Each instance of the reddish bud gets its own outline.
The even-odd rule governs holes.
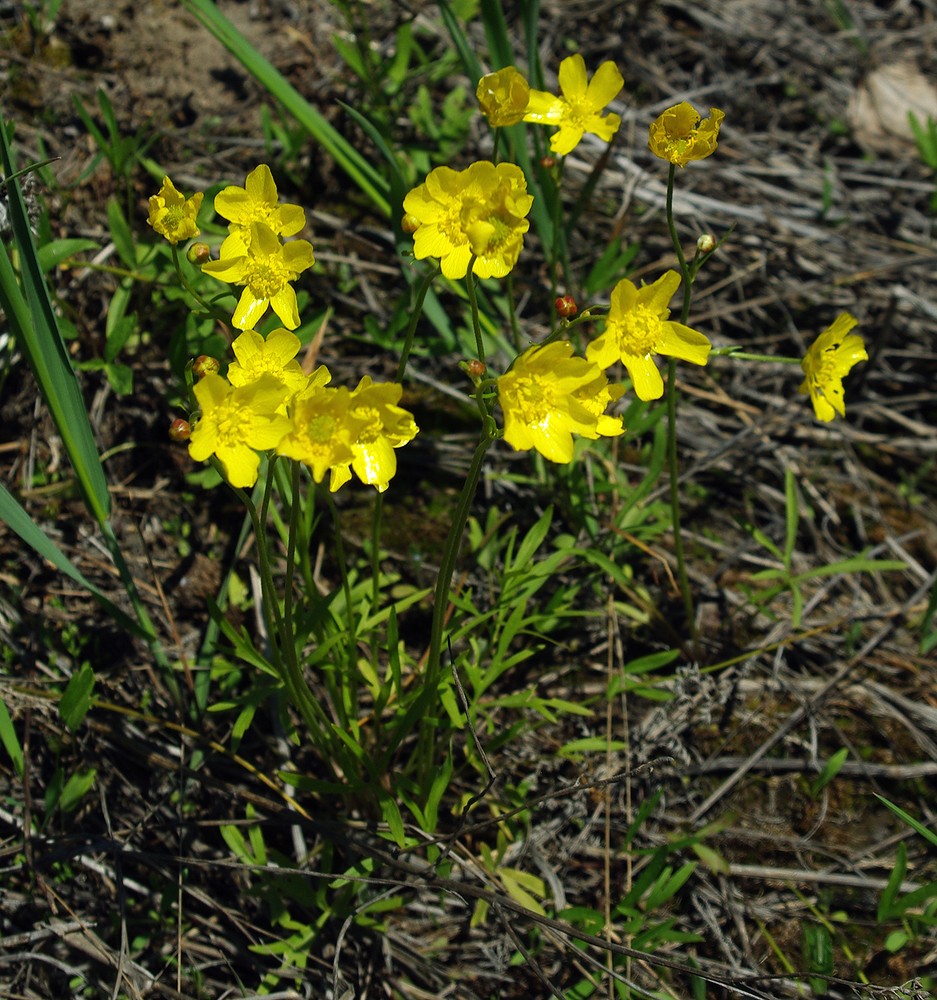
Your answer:
[[[572,296],[568,295],[564,295],[556,298],[554,305],[556,312],[561,318],[568,319],[576,315],[578,311],[578,307]]]
[[[189,263],[199,266],[208,262],[211,258],[211,254],[210,247],[205,242],[195,242],[189,246],[186,252],[186,257]]]
[[[188,440],[191,435],[191,424],[186,420],[178,417],[171,422],[168,433],[170,440],[174,442],[183,442]]]
[[[540,165],[545,170],[551,170],[555,167],[557,162],[556,157],[550,155],[546,155],[540,159]]]
[[[192,365],[192,371],[199,380],[210,374],[217,374],[220,370],[220,362],[211,356],[201,355],[195,359]]]
[[[407,212],[402,218],[401,223],[401,228],[404,233],[411,234],[415,233],[421,224],[420,220],[415,216]]]
[[[486,365],[478,359],[471,359],[461,363],[464,370],[472,379],[478,379],[484,376],[486,372]]]

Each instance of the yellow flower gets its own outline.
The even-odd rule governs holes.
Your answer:
[[[609,143],[620,126],[620,117],[613,113],[602,115],[601,110],[618,95],[624,84],[620,71],[613,62],[607,61],[599,67],[592,79],[588,81],[584,59],[580,54],[576,54],[561,61],[558,75],[562,97],[538,90],[530,90],[528,106],[522,120],[539,124],[559,126],[559,131],[551,137],[551,150],[558,155],[566,155],[576,147],[587,131]]]
[[[187,200],[176,188],[168,176],[164,176],[161,188],[157,195],[149,197],[149,211],[147,222],[155,231],[174,245],[181,241],[191,239],[201,234],[195,222],[204,194],[199,191]]]
[[[620,387],[609,387],[605,376],[596,365],[585,359],[572,356],[573,346],[569,341],[558,341],[542,346],[534,346],[523,353],[508,372],[497,379],[498,398],[504,417],[504,439],[516,450],[536,450],[552,462],[565,463],[573,459],[573,433],[592,439],[602,436],[614,436],[622,433],[621,418],[608,416],[602,412],[609,401],[616,399],[623,393]]]
[[[265,338],[253,330],[246,330],[233,341],[232,348],[237,360],[228,366],[227,377],[233,386],[247,385],[268,374],[278,379],[284,387],[288,397],[303,389],[307,383],[307,377],[295,357],[301,345],[298,337],[290,331],[281,328],[273,331]]]
[[[404,199],[403,210],[417,222],[414,234],[414,254],[417,259],[440,258],[442,273],[450,279],[465,277],[472,254],[476,256],[472,273],[481,278],[502,277],[509,273],[517,261],[529,223],[526,218],[533,201],[526,188],[526,180],[520,168],[512,164],[477,161],[461,172],[442,166],[430,172],[424,183],[411,190]]]
[[[663,380],[651,355],[666,355],[700,365],[706,365],[711,344],[705,336],[680,323],[669,321],[668,305],[680,283],[680,275],[671,269],[651,285],[638,288],[629,280],[623,279],[614,287],[604,333],[587,347],[586,357],[604,370],[620,359],[626,368],[639,398],[644,401],[660,398],[663,394]]]
[[[817,419],[826,422],[831,421],[837,413],[841,416],[845,416],[844,395],[842,380],[857,362],[869,360],[862,337],[849,333],[857,324],[857,320],[848,313],[842,313],[817,339],[810,347],[801,363],[806,378],[799,388],[801,394],[809,393]]]
[[[296,280],[301,272],[314,265],[313,249],[309,241],[301,240],[281,244],[275,232],[263,223],[255,222],[250,225],[250,244],[245,254],[206,263],[201,269],[224,282],[245,286],[233,316],[233,325],[240,329],[254,329],[269,305],[286,328],[295,329],[300,321],[295,292],[290,282]]]
[[[284,436],[277,446],[277,454],[303,462],[309,467],[315,481],[321,484],[327,471],[334,470],[329,487],[333,493],[348,479],[347,467],[356,458],[351,445],[367,422],[351,411],[352,393],[344,386],[334,388],[311,384],[294,399],[292,407],[292,430]]]
[[[690,160],[703,159],[715,152],[720,125],[725,116],[723,111],[715,108],[710,109],[710,119],[701,120],[700,114],[687,102],[682,102],[663,112],[650,126],[648,147],[656,156],[682,167]]]
[[[351,444],[354,457],[350,466],[363,483],[375,486],[378,492],[384,492],[396,472],[397,462],[394,449],[401,447],[414,438],[418,430],[411,413],[397,405],[402,395],[402,386],[397,383],[373,383],[369,376],[364,376],[352,393],[351,413],[364,422]],[[344,470],[333,469],[330,489],[335,490],[350,477],[347,465]]]
[[[221,258],[245,255],[250,241],[250,225],[255,222],[262,222],[281,238],[293,236],[300,232],[305,224],[305,215],[302,207],[292,204],[279,204],[277,189],[269,167],[265,164],[261,164],[247,175],[244,187],[228,186],[216,195],[213,205],[216,213],[229,221],[229,236],[222,245]]]
[[[509,67],[482,77],[477,86],[476,95],[482,112],[493,127],[503,127],[512,125],[521,121],[527,108],[530,90],[527,80],[513,67]]]
[[[249,385],[238,387],[232,386],[217,374],[208,374],[193,386],[193,390],[202,413],[192,432],[189,444],[190,456],[197,461],[206,461],[213,453],[221,465],[227,479],[234,486],[244,488],[252,486],[256,482],[259,464],[259,452],[275,447],[290,428],[289,418],[277,412],[284,398],[284,387],[274,376],[265,375]]]

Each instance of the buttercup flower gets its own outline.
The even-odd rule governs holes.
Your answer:
[[[585,359],[572,356],[573,346],[569,341],[557,341],[546,345],[531,347],[517,359],[511,369],[497,380],[498,399],[504,416],[504,439],[516,450],[535,449],[548,459],[558,463],[570,462],[573,456],[573,433],[595,440],[598,436],[615,436],[623,432],[621,418],[603,414],[605,406],[623,393],[620,386],[609,387],[606,376],[596,365]]]
[[[620,71],[612,61],[606,61],[598,69],[589,82],[582,55],[576,54],[563,60],[560,65],[558,75],[562,97],[531,88],[527,108],[522,120],[539,124],[559,126],[559,131],[551,137],[550,149],[558,155],[566,155],[576,147],[587,131],[609,143],[620,126],[620,117],[613,113],[602,115],[601,110],[618,95],[624,84]]]
[[[355,457],[351,445],[368,421],[352,412],[352,393],[345,387],[323,387],[312,384],[294,399],[292,407],[292,428],[277,445],[277,454],[303,462],[308,466],[315,481],[321,484],[327,471],[333,470],[329,488],[333,492],[349,479],[348,467]]]
[[[217,374],[209,374],[194,385],[193,389],[202,414],[192,432],[189,444],[190,456],[197,461],[205,461],[213,454],[217,457],[229,482],[234,486],[244,488],[252,486],[256,482],[259,465],[258,453],[275,447],[290,428],[289,418],[277,412],[284,398],[284,388],[276,378],[267,374],[249,385],[238,387],[232,386]]]
[[[412,440],[419,431],[411,414],[397,405],[402,394],[402,386],[397,383],[373,383],[369,376],[364,376],[352,392],[351,413],[364,422],[350,444],[354,457],[350,467],[363,483],[375,486],[379,493],[386,490],[397,469],[395,450]],[[349,467],[332,468],[330,489],[334,491],[350,478]]]
[[[203,265],[202,270],[222,281],[245,286],[233,316],[233,325],[240,329],[254,329],[269,305],[286,328],[295,330],[300,321],[295,292],[290,282],[296,280],[302,272],[314,264],[313,247],[308,241],[298,240],[282,245],[275,232],[263,222],[255,222],[250,225],[250,240],[246,253],[239,256],[221,258]]]
[[[818,420],[830,422],[836,414],[845,416],[844,395],[842,380],[857,362],[869,360],[862,337],[849,332],[857,325],[857,321],[850,313],[842,313],[817,339],[810,347],[801,363],[805,378],[799,389],[800,394],[809,394]]]
[[[203,198],[203,192],[196,192],[191,198],[187,199],[176,189],[168,176],[164,176],[160,190],[157,195],[149,197],[149,212],[147,221],[150,226],[173,245],[201,235],[195,221]]]
[[[414,232],[414,254],[417,259],[439,257],[443,275],[452,279],[465,277],[472,254],[476,256],[472,273],[481,278],[502,277],[509,273],[517,261],[529,223],[526,217],[534,200],[527,192],[525,175],[515,164],[477,161],[461,172],[442,166],[430,172],[424,183],[411,190],[404,199],[403,208],[418,224]]]
[[[527,108],[530,92],[530,88],[526,79],[513,67],[509,67],[482,77],[477,86],[476,95],[482,112],[493,127],[501,127],[513,125],[521,121]]]
[[[669,162],[684,167],[689,160],[703,159],[713,153],[716,148],[720,125],[725,116],[723,111],[715,108],[710,109],[710,118],[702,120],[700,114],[687,102],[682,102],[663,112],[650,126],[648,146],[655,155]]]
[[[623,278],[613,290],[604,333],[588,346],[585,357],[604,370],[620,359],[626,368],[639,398],[644,401],[660,398],[663,394],[663,380],[651,355],[657,354],[670,356],[699,365],[706,365],[711,344],[705,336],[680,323],[669,321],[669,303],[680,283],[680,275],[671,269],[651,285],[638,288],[629,280]]]
[[[233,341],[232,348],[237,360],[228,366],[227,377],[231,385],[238,386],[250,384],[266,374],[271,375],[281,382],[289,397],[307,386],[307,377],[295,357],[301,345],[298,337],[290,331],[281,328],[273,331],[265,338],[253,330],[246,330]]]
[[[265,164],[261,164],[247,175],[244,187],[228,186],[215,196],[214,205],[216,213],[229,221],[229,236],[222,245],[221,258],[245,255],[250,242],[250,227],[252,223],[262,222],[281,238],[293,236],[300,232],[305,224],[305,214],[301,206],[279,202],[277,189],[270,168]]]

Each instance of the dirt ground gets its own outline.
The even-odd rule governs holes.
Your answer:
[[[692,321],[718,344],[795,356],[843,309],[858,317],[871,359],[847,381],[847,421],[815,423],[786,366],[717,365],[683,374],[680,434],[692,579],[699,594],[707,657],[679,674],[670,703],[629,702],[630,753],[582,784],[581,767],[557,761],[551,750],[585,731],[570,723],[540,729],[493,761],[506,783],[528,782],[540,798],[513,863],[545,876],[557,901],[602,910],[607,884],[632,877],[623,851],[605,865],[607,837],[620,844],[636,805],[662,794],[642,833],[646,850],[713,822],[711,845],[726,865],[701,865],[675,916],[703,939],[667,955],[711,964],[710,997],[801,995],[780,955],[800,960],[803,925],[818,914],[847,914],[852,949],[838,948],[828,997],[927,997],[901,985],[937,973],[934,928],[891,953],[875,915],[900,840],[907,845],[911,885],[937,879],[937,859],[875,799],[876,791],[933,827],[937,801],[937,667],[919,648],[920,626],[937,568],[937,242],[930,202],[937,176],[922,160],[906,125],[908,109],[937,117],[937,5],[931,0],[733,0],[542,3],[541,56],[546,67],[579,48],[591,65],[614,58],[625,76],[621,132],[570,245],[574,259],[587,260],[618,234],[640,243],[637,278],[673,265],[664,219],[665,175],[646,149],[647,122],[679,99],[727,111],[717,157],[681,172],[676,206],[683,239],[733,231],[700,280]],[[222,752],[231,721],[212,715],[193,726],[145,654],[0,524],[0,689],[27,752],[24,782],[0,758],[0,997],[253,997],[280,959],[267,953],[271,883],[235,863],[218,829],[257,811],[269,841],[303,881],[338,841],[352,858],[380,845],[365,817],[323,813],[303,825],[262,778],[288,766],[304,774],[303,750],[254,731],[237,758]],[[121,189],[82,125],[74,101],[93,111],[103,88],[124,130],[154,137],[145,154],[189,190],[223,177],[237,182],[266,155],[259,86],[177,3],[117,4],[64,0],[54,19],[33,25],[22,4],[0,4],[0,100],[22,161],[54,157],[55,188],[41,191],[52,237],[91,237],[109,258],[105,200]],[[470,896],[387,853],[381,873],[401,887],[407,901],[378,932],[355,924],[329,926],[304,954],[305,971],[270,988],[280,997],[544,998],[583,979],[581,956],[554,927],[538,930],[529,963],[510,963],[531,925],[508,909],[474,927]],[[164,331],[150,329],[134,357],[134,394],[118,398],[99,372],[82,376],[113,486],[117,528],[134,556],[139,585],[170,646],[194,656],[241,516],[215,493],[208,511],[186,478],[193,463],[166,439],[174,390]],[[403,290],[388,222],[368,212],[329,157],[307,142],[280,194],[307,207],[320,267],[309,283],[311,297],[335,311],[322,359],[336,371],[392,371],[393,360],[354,340],[367,311],[383,322]],[[117,584],[62,469],[66,460],[22,358],[4,346],[0,387],[0,475],[85,574],[119,599]],[[359,103],[362,91],[331,42],[350,31],[340,9],[321,0],[221,1],[218,7],[327,119],[378,160],[339,102]],[[812,517],[802,519],[801,569],[856,554],[905,560],[906,572],[816,579],[809,584],[804,623],[810,633],[793,642],[790,621],[743,612],[742,590],[768,561],[742,523],[783,539],[785,469],[793,469]],[[78,363],[100,356],[114,276],[75,268],[54,275],[60,307],[75,328],[69,347]],[[607,681],[603,629],[538,664],[541,695],[600,690]],[[398,26],[411,20],[426,51],[437,57],[451,47],[434,4],[375,2],[352,7],[389,52]],[[624,644],[636,654],[668,647],[679,602],[668,592],[662,555],[635,550],[634,569],[664,613],[645,627],[623,626]],[[65,731],[45,692],[83,659],[91,660],[105,704],[74,737]],[[404,574],[417,575],[412,545],[418,527],[428,552],[443,531],[432,495],[413,495],[390,511],[401,533],[387,542]],[[436,462],[450,494],[472,433],[455,410],[436,420],[426,447],[401,474],[417,484],[420,463]],[[95,789],[73,815],[42,821],[44,790],[61,764],[97,768]],[[653,996],[696,997],[688,976],[635,962],[627,974]],[[493,472],[480,500],[540,513],[549,498],[510,492]],[[841,778],[820,798],[807,793],[819,765],[843,745],[851,750]],[[544,328],[543,283],[533,271],[525,277],[531,338]],[[420,392],[452,379],[453,358],[423,357]],[[586,182],[600,149],[588,145],[566,161],[572,190]],[[141,230],[153,181],[138,168],[130,196]],[[487,834],[462,830],[461,877],[471,883],[470,847]],[[662,758],[666,763],[611,787],[602,778]],[[503,3],[521,53],[523,4]],[[432,397],[418,397],[420,424],[434,424]],[[466,158],[488,152],[480,126]],[[478,791],[472,771],[461,776],[460,794]],[[484,53],[484,32],[475,24],[470,37]],[[514,460],[496,449],[494,470]]]

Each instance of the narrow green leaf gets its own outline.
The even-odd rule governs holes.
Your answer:
[[[820,774],[812,784],[810,789],[810,793],[813,798],[818,797],[821,791],[834,779],[841,769],[847,758],[849,753],[848,748],[843,747],[831,756],[823,768]]]
[[[380,805],[382,815],[396,844],[401,848],[406,847],[406,840],[403,821],[396,801],[385,792],[381,794]]]
[[[42,273],[46,274],[61,263],[77,254],[90,250],[95,250],[99,249],[100,244],[94,240],[79,238],[58,239],[39,248],[37,256]]]
[[[785,567],[790,571],[792,558],[797,536],[799,517],[799,495],[795,477],[792,469],[788,466],[785,470],[785,542],[783,558]]]
[[[926,827],[913,817],[899,807],[895,805],[877,793],[873,793],[878,800],[880,801],[904,822],[912,828],[929,842],[932,846],[937,847],[937,833]]]
[[[900,908],[895,908],[895,903],[907,870],[907,849],[904,842],[899,842],[896,849],[895,863],[878,905],[876,918],[879,924],[888,920],[900,913]]]
[[[18,776],[22,777],[24,770],[24,758],[22,748],[15,730],[14,725],[4,701],[0,698],[0,739],[9,756]]]
[[[84,796],[92,787],[96,778],[97,768],[88,768],[90,769],[79,770],[72,774],[65,784],[58,801],[58,806],[63,813],[69,813],[75,810]]]
[[[18,344],[28,360],[60,434],[74,469],[86,504],[100,525],[106,521],[110,512],[110,497],[84,401],[58,326],[36,252],[27,214],[18,182],[8,182],[6,188],[10,221],[20,256],[22,289],[5,247],[0,248],[0,302]],[[5,124],[0,121],[0,150],[5,177],[15,172]]]
[[[137,265],[137,257],[135,245],[131,230],[118,200],[113,196],[107,200],[106,211],[110,233],[116,249],[124,265],[129,269],[134,269]]]
[[[77,731],[91,706],[92,697],[95,681],[94,672],[86,662],[70,679],[62,696],[59,705],[60,716],[68,729],[73,733]]]
[[[57,546],[32,520],[1,482],[0,484],[0,519],[5,523],[28,545],[61,572],[88,591],[115,622],[127,631],[145,639],[150,635],[115,605],[73,565]]]

